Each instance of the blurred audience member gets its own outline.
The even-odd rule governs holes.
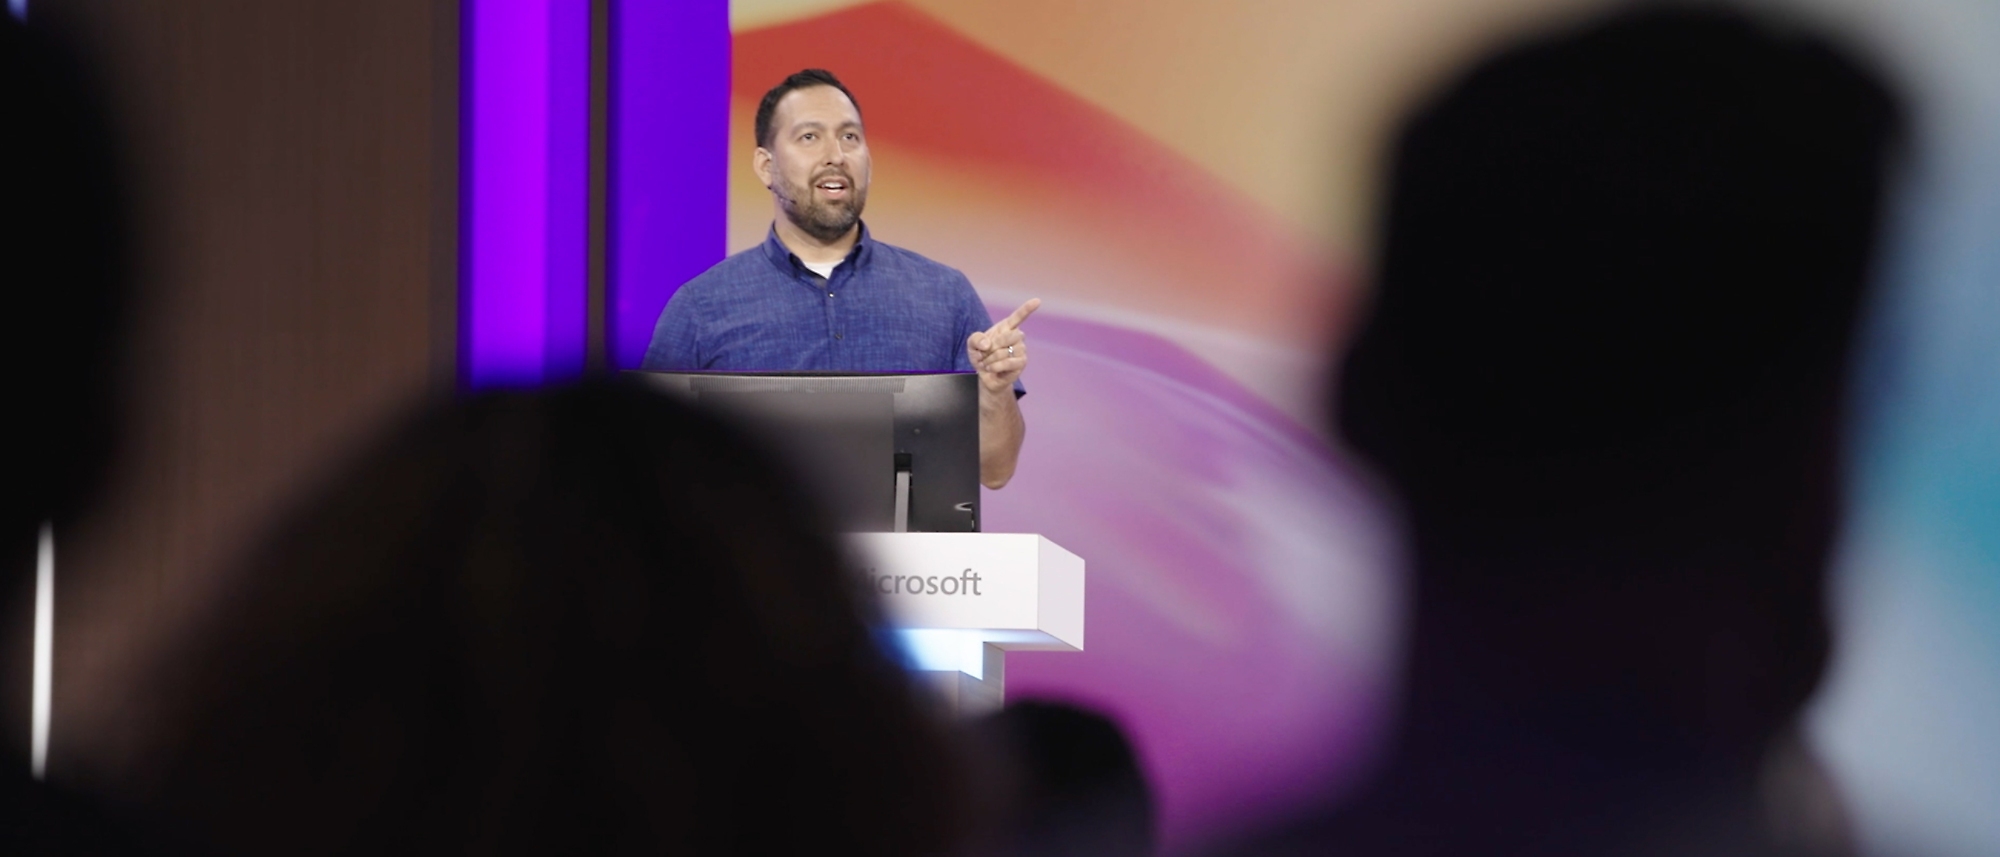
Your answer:
[[[8,16],[0,15],[0,111],[7,128],[0,136],[0,253],[7,312],[15,322],[0,342],[0,360],[13,370],[8,386],[11,447],[0,482],[0,521],[10,538],[37,530],[46,520],[71,520],[91,502],[111,458],[118,397],[116,369],[124,356],[130,284],[125,198],[113,139],[96,89],[60,46]]]
[[[1833,48],[1807,34],[1706,7],[1647,7],[1518,47],[1480,65],[1414,114],[1395,145],[1376,269],[1380,294],[1339,375],[1335,420],[1351,447],[1373,465],[1404,504],[1415,574],[1400,739],[1376,783],[1324,817],[1261,842],[1255,853],[1444,855],[1840,853],[1838,796],[1790,730],[1821,676],[1829,647],[1821,590],[1841,506],[1842,418],[1850,340],[1864,301],[1899,110],[1881,83]]]
[[[1154,852],[1154,808],[1149,790],[1132,748],[1121,729],[1110,719],[1079,707],[1055,702],[1023,701],[973,723],[973,732],[1008,771],[1013,794],[1000,818],[989,823],[1000,834],[993,853],[1050,857],[1140,857]]]
[[[112,458],[119,398],[114,378],[123,353],[130,285],[124,199],[114,144],[97,92],[64,49],[5,14],[0,19],[0,236],[0,295],[12,324],[0,341],[0,363],[11,370],[7,391],[9,444],[0,477],[0,636],[0,687],[0,845],[3,854],[121,854],[162,851],[156,838],[141,836],[94,800],[31,779],[29,735],[35,556],[38,534],[46,524],[61,532],[91,505]]]
[[[183,645],[163,657],[145,692],[157,727],[134,762],[134,794],[191,838],[231,854],[939,854],[953,849],[964,823],[963,780],[940,727],[926,720],[898,668],[876,648],[867,626],[871,611],[812,512],[768,461],[711,421],[637,387],[604,383],[551,392],[494,394],[431,408],[403,424],[282,526]]]

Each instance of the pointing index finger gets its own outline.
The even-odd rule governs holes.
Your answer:
[[[1041,303],[1040,298],[1031,298],[1023,304],[1007,317],[993,327],[991,331],[1000,332],[1014,330],[1040,307]]]

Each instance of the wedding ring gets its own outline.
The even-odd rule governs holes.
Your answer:
[[[1011,357],[1015,352],[1015,348],[1012,346],[1008,346],[1006,350]]]

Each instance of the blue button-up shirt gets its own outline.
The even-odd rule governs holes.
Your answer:
[[[912,252],[872,239],[864,225],[856,245],[826,279],[805,267],[772,233],[759,246],[731,256],[679,288],[662,312],[642,367],[657,370],[891,372],[974,372],[966,351],[966,337],[991,326],[990,314],[963,273]]]

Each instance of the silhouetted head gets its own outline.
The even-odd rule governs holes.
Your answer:
[[[1598,748],[1673,759],[1751,753],[1794,714],[1819,677],[1827,646],[1820,587],[1839,508],[1841,404],[1851,336],[1866,291],[1898,113],[1877,80],[1822,42],[1717,11],[1651,9],[1546,37],[1481,64],[1415,113],[1396,142],[1376,263],[1379,293],[1339,377],[1335,418],[1348,443],[1384,475],[1407,507],[1418,568],[1411,718],[1418,733],[1443,696],[1520,719],[1486,729],[1539,728]]]
[[[233,853],[343,854],[416,853],[912,854],[945,852],[961,821],[952,755],[867,627],[873,612],[810,509],[768,460],[713,423],[650,391],[605,383],[552,392],[497,394],[432,408],[402,425],[299,511],[252,560],[192,641],[163,659],[151,692],[161,729],[139,764],[147,806]]]
[[[1009,808],[997,826],[996,853],[1063,857],[1135,857],[1154,853],[1154,806],[1151,792],[1135,753],[1121,728],[1107,717],[1070,704],[1024,700],[976,722],[975,731],[996,752],[1015,787],[1003,804]]]
[[[83,513],[98,492],[111,462],[118,419],[118,368],[126,348],[129,281],[122,187],[101,102],[67,50],[44,33],[0,12],[0,308],[8,328],[0,337],[0,364],[10,372],[3,395],[7,443],[0,455],[0,650],[19,655],[0,658],[0,684],[17,689],[0,692],[0,724],[23,739],[0,741],[0,764],[16,765],[27,748],[28,657],[37,532],[45,524],[63,525]]]
[[[10,371],[6,394],[8,446],[0,470],[0,539],[17,540],[46,521],[74,516],[92,496],[110,457],[115,424],[116,368],[125,349],[128,290],[128,251],[121,183],[112,140],[98,96],[64,50],[7,15],[0,15],[0,116],[6,119],[0,142],[0,296],[9,324],[0,341],[0,364]],[[0,601],[14,594],[13,581],[0,581]]]

